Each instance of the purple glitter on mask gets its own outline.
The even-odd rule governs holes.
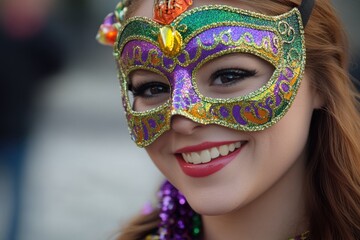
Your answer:
[[[268,97],[265,101],[265,104],[259,103],[259,106],[267,110],[269,114],[269,117],[272,118],[273,114],[273,110],[272,106],[274,105],[274,101],[273,101],[272,97]]]
[[[223,41],[228,42],[230,39],[228,35],[224,35],[222,38]]]
[[[276,122],[283,115],[294,99],[298,86],[298,79],[303,69],[293,69],[289,62],[288,43],[284,41],[283,33],[279,32],[277,28],[269,25],[251,27],[252,23],[246,26],[230,22],[220,26],[211,28],[203,27],[194,35],[183,35],[183,30],[174,25],[175,30],[184,37],[182,47],[177,56],[168,57],[163,54],[157,42],[152,38],[138,38],[134,40],[130,40],[122,46],[120,59],[121,69],[128,74],[130,69],[146,69],[159,73],[169,80],[171,97],[166,105],[159,106],[158,110],[152,109],[149,113],[132,116],[137,119],[129,122],[130,129],[134,123],[140,126],[135,133],[137,145],[144,146],[149,145],[161,134],[170,128],[171,117],[177,114],[182,115],[202,124],[215,124],[240,130],[258,131],[270,126]],[[252,92],[240,99],[230,98],[225,102],[207,98],[197,93],[200,89],[196,86],[195,75],[200,70],[202,65],[218,57],[235,53],[253,54],[272,64],[276,69],[270,80],[272,84],[260,89],[256,92]],[[301,53],[296,56],[294,48],[293,60],[302,63],[303,59]],[[132,114],[131,109],[127,108],[128,114]],[[156,118],[157,114],[162,114],[161,118]]]
[[[148,122],[150,127],[152,128],[156,128],[156,121],[153,119],[149,119]]]
[[[282,82],[281,87],[284,92],[288,92],[290,89],[289,85],[284,83],[283,84]]]
[[[158,117],[161,122],[165,121],[165,116],[163,114],[159,114]]]
[[[181,54],[177,57],[179,61],[179,62],[183,64],[187,61],[186,60],[185,54]]]
[[[227,108],[223,106],[223,107],[220,108],[220,113],[222,117],[227,118],[229,115],[228,109]]]
[[[294,76],[294,72],[288,67],[285,69],[286,73],[285,73],[287,78],[290,79],[292,79]]]
[[[283,98],[279,95],[276,95],[276,106],[278,106],[283,102]]]
[[[246,44],[254,44],[261,48],[264,38],[269,38],[272,54],[276,55],[280,52],[278,48],[274,43],[277,36],[272,32],[268,31],[251,29],[252,28],[229,26],[224,27],[219,27],[215,28],[205,31],[190,41],[186,46],[185,50],[190,53],[191,56],[195,56],[198,50],[199,46],[199,41],[206,47],[211,49],[203,51],[201,57],[190,65],[191,68],[195,66],[206,57],[210,55],[214,54],[220,51],[238,47],[240,38],[244,37]],[[217,37],[224,33],[228,33],[222,36],[222,38],[227,44],[216,44],[214,36]],[[229,40],[231,35],[232,42]],[[231,43],[234,42],[234,44]]]
[[[166,57],[164,57],[164,65],[166,69],[170,69],[173,68],[173,67],[175,64],[174,60]]]
[[[286,82],[290,83],[289,82],[294,76],[294,74],[292,70],[288,68],[285,69],[285,74],[281,73],[277,81],[275,86],[274,93],[276,100],[276,106],[279,106],[283,101],[282,93],[280,95],[280,92],[289,92],[290,91],[290,87],[289,84],[284,83]]]
[[[239,41],[240,38],[244,36],[248,39],[248,44],[252,44],[250,40],[254,42],[253,44],[261,47],[262,42],[265,37],[269,38],[273,54],[277,55],[279,51],[274,43],[276,36],[275,34],[269,31],[250,29],[252,28],[229,26],[225,26],[212,29],[205,31],[194,38],[186,45],[185,50],[189,55],[191,64],[185,68],[190,73],[195,66],[206,57],[223,50],[238,47],[238,43],[232,44],[228,41],[227,44],[217,44],[216,47],[210,50],[203,49],[200,57],[196,58],[199,49],[198,40],[205,46],[211,46],[215,44],[214,36],[218,36],[226,32],[228,35],[224,35],[223,40],[230,41],[229,35],[233,41]],[[125,68],[131,67],[125,65],[143,65],[145,62],[149,65],[161,71],[164,71],[160,66],[154,65],[148,60],[150,51],[156,52],[159,58],[163,60],[164,67],[167,69],[172,69],[175,63],[173,59],[164,56],[159,48],[151,43],[143,40],[132,40],[127,43],[123,49],[121,56],[122,62]],[[185,54],[180,54],[178,61],[183,63],[185,60]],[[139,50],[141,54],[140,61],[136,58]],[[133,63],[129,62],[130,59],[135,60]],[[252,39],[249,38],[249,33],[252,37]],[[173,71],[175,74],[178,68]],[[166,71],[163,73],[168,76]]]
[[[250,36],[245,36],[245,40],[249,43],[251,42],[251,40]]]
[[[259,119],[262,117],[259,115],[259,109],[257,105],[256,107],[256,103],[252,102],[251,101],[250,107],[251,105],[251,110],[252,108],[254,112],[256,117]]]
[[[147,127],[143,122],[142,126],[144,135],[144,139],[147,140],[149,139],[149,136]]]
[[[233,116],[238,123],[242,125],[246,125],[247,123],[241,116],[241,107],[239,105],[235,105],[233,108],[232,112]]]
[[[172,78],[171,79],[171,83],[172,89],[174,89],[172,100],[173,102],[173,106],[175,110],[188,110],[191,104],[196,104],[194,103],[200,102],[200,99],[195,92],[191,81],[191,77],[187,71],[183,69],[180,68],[175,70]]]
[[[125,68],[127,68],[131,66],[141,65],[141,66],[145,63],[152,65],[151,57],[154,56],[148,53],[152,52],[156,54],[159,59],[163,56],[161,51],[158,47],[151,43],[141,40],[133,40],[128,42],[124,48],[122,53],[121,56],[122,61],[120,62],[123,64]],[[140,59],[138,55],[138,54],[141,54]],[[159,70],[163,70],[160,67]],[[155,65],[152,66],[156,67]]]

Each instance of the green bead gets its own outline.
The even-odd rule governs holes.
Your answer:
[[[200,234],[200,229],[198,228],[194,228],[193,231],[193,235],[196,236]]]

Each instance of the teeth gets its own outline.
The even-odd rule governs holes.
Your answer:
[[[201,163],[206,163],[211,161],[211,156],[209,151],[207,150],[203,150],[200,155],[201,161]]]
[[[201,163],[201,159],[199,154],[194,152],[195,153],[191,153],[191,157],[187,159],[191,161],[188,162],[195,164],[199,164]]]
[[[186,162],[189,163],[189,156],[186,154],[182,154],[183,157]]]
[[[235,144],[230,144],[229,147],[229,151],[232,152],[235,150]]]
[[[229,147],[226,145],[222,145],[224,146],[220,146],[219,151],[221,156],[225,156],[228,155],[229,151]]]
[[[200,152],[185,153],[181,153],[184,159],[187,163],[196,164],[207,163],[214,159],[218,158],[221,154],[221,156],[225,156],[232,152],[241,147],[241,142],[236,142],[238,143],[234,143],[227,145],[223,145],[219,147],[214,147],[210,149],[204,150]]]
[[[220,154],[217,148],[213,147],[215,148],[211,148],[210,153],[212,159],[216,158],[220,156]]]

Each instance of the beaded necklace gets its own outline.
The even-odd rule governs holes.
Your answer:
[[[169,182],[166,180],[160,189],[158,195],[160,202],[159,206],[160,210],[159,216],[160,220],[159,226],[156,234],[151,234],[146,237],[145,240],[202,240],[202,224],[200,215],[194,212],[188,203],[184,195]],[[293,238],[287,240],[310,240],[310,234],[308,231]]]

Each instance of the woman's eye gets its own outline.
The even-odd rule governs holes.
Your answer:
[[[159,82],[149,82],[147,83],[141,84],[138,86],[131,85],[130,84],[129,89],[132,93],[134,97],[141,97],[146,98],[155,97],[161,94],[166,94],[170,92],[170,88],[167,84]]]
[[[224,69],[218,71],[211,75],[211,85],[216,85],[216,86],[220,85],[225,86],[229,86],[247,78],[250,77],[254,76],[256,73],[256,71],[252,70],[251,71],[247,70],[237,69]]]

